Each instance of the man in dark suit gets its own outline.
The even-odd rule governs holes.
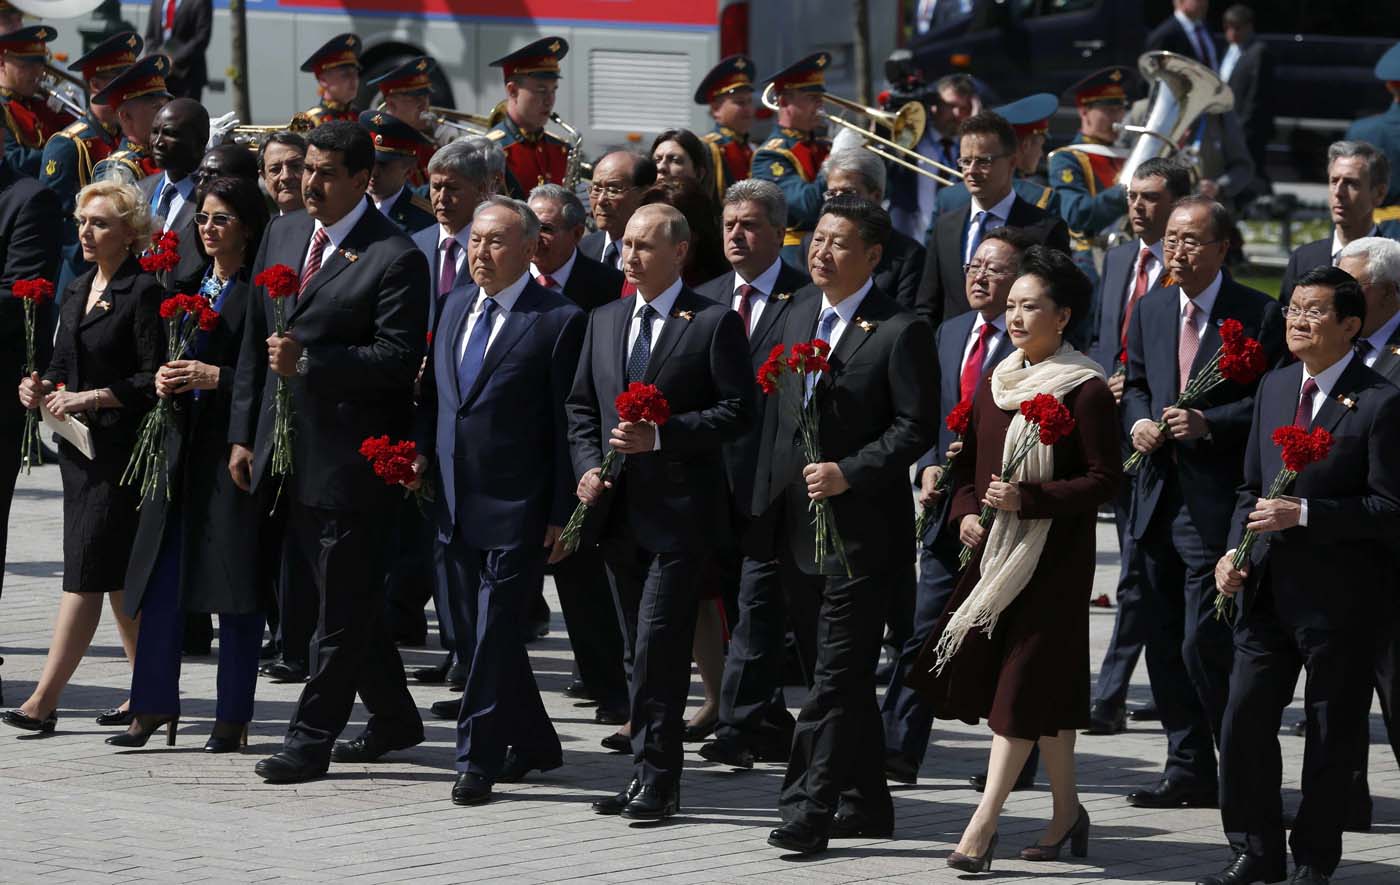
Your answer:
[[[570,696],[597,701],[595,719],[599,724],[622,725],[628,721],[627,681],[623,665],[624,654],[619,612],[606,602],[613,599],[599,547],[587,543],[553,567],[556,588],[574,659],[574,678],[564,690]],[[530,271],[537,283],[563,295],[587,312],[619,299],[624,280],[623,273],[583,254],[577,247],[585,232],[586,210],[576,193],[558,184],[543,184],[530,191],[529,206],[540,221],[541,233]]]
[[[1224,33],[1229,46],[1221,61],[1220,74],[1234,95],[1234,112],[1242,128],[1248,153],[1253,161],[1257,180],[1263,179],[1267,187],[1266,150],[1274,129],[1273,88],[1273,63],[1266,47],[1255,35],[1253,9],[1238,2],[1226,9],[1223,18]]]
[[[595,229],[580,240],[579,250],[588,257],[622,271],[621,240],[632,215],[639,206],[643,192],[656,181],[656,165],[651,159],[630,151],[614,151],[597,161],[589,187],[590,208]]]
[[[701,757],[736,768],[751,768],[755,760],[786,761],[795,722],[787,709],[783,693],[787,586],[779,563],[773,556],[757,559],[727,550],[721,552],[726,577],[738,581],[737,614],[724,664],[716,739],[700,747]],[[726,194],[722,220],[725,255],[735,270],[699,287],[698,292],[736,311],[746,326],[753,379],[775,344],[779,344],[786,314],[811,293],[806,275],[781,259],[787,215],[786,199],[775,183],[751,178],[731,185]],[[752,511],[755,466],[762,443],[763,422],[756,421],[744,435],[724,448],[738,548],[756,515]],[[799,657],[809,675],[815,663],[815,610],[810,605],[790,613],[797,624]]]
[[[146,53],[150,55],[163,54],[171,58],[171,70],[168,76],[169,89],[173,95],[199,101],[208,79],[207,66],[205,54],[212,35],[213,0],[151,0],[145,35]]]
[[[303,186],[307,210],[274,219],[254,264],[254,275],[277,264],[300,269],[300,291],[287,313],[287,335],[274,334],[273,305],[260,286],[251,300],[230,419],[230,471],[239,487],[265,497],[286,522],[287,544],[313,578],[320,614],[313,649],[312,673],[293,714],[282,751],[257,763],[257,774],[272,782],[294,782],[322,776],[331,760],[358,764],[422,742],[422,723],[405,683],[401,659],[382,622],[384,570],[402,491],[385,486],[358,451],[363,439],[373,436],[406,437],[411,430],[414,381],[422,363],[427,327],[429,281],[427,263],[409,239],[373,208],[365,195],[375,153],[370,135],[356,124],[336,121],[310,132]],[[281,477],[271,470],[278,378],[289,386],[293,469]],[[350,716],[357,692],[371,714],[364,733],[349,742],[334,742]]]
[[[1231,659],[1230,628],[1214,614],[1214,566],[1225,548],[1233,505],[1232,490],[1239,485],[1256,384],[1223,383],[1189,408],[1174,407],[1180,391],[1208,363],[1221,344],[1219,325],[1227,319],[1239,320],[1246,336],[1258,339],[1270,365],[1280,356],[1282,328],[1279,308],[1271,298],[1226,278],[1223,272],[1231,220],[1223,206],[1200,196],[1179,200],[1170,214],[1164,239],[1167,270],[1175,285],[1155,288],[1141,300],[1129,319],[1126,378],[1122,402],[1123,424],[1136,450],[1147,456],[1139,472],[1131,516],[1131,533],[1141,559],[1142,597],[1151,615],[1144,638],[1152,691],[1170,742],[1165,772],[1158,786],[1129,793],[1128,802],[1140,807],[1214,807],[1216,800],[1215,746],[1226,701]]]
[[[1230,695],[1221,742],[1221,821],[1236,857],[1222,872],[1199,880],[1206,885],[1281,881],[1287,872],[1281,795],[1282,764],[1277,738],[1282,711],[1292,700],[1300,669],[1307,671],[1304,693],[1309,724],[1301,779],[1302,797],[1290,839],[1295,868],[1291,883],[1326,884],[1340,861],[1355,745],[1366,740],[1377,610],[1385,608],[1394,586],[1395,562],[1388,547],[1400,531],[1400,475],[1392,459],[1400,440],[1400,391],[1359,359],[1352,348],[1365,321],[1366,301],[1355,279],[1328,264],[1301,275],[1287,312],[1287,347],[1298,361],[1265,376],[1257,391],[1242,483],[1231,523],[1231,546],[1239,545],[1246,527],[1259,535],[1242,570],[1233,566],[1233,549],[1221,556],[1215,570],[1217,585],[1238,601]],[[1285,463],[1271,437],[1275,429],[1287,425],[1326,430],[1333,438],[1328,456],[1302,470],[1286,494],[1270,499],[1261,497]]]
[[[533,281],[528,270],[539,235],[539,221],[523,202],[496,195],[475,209],[468,251],[473,288],[447,303],[424,374],[418,419],[419,473],[435,466],[437,539],[444,547],[449,594],[457,626],[457,653],[469,668],[457,724],[457,780],[451,795],[457,805],[489,802],[493,783],[519,781],[531,770],[548,771],[562,764],[561,745],[542,703],[524,644],[524,620],[532,590],[542,579],[547,554],[554,561],[565,553],[557,539],[573,508],[573,480],[566,436],[564,401],[572,382],[585,323],[584,313],[567,299]]]
[[[892,226],[886,211],[855,197],[837,197],[825,204],[808,256],[816,293],[788,311],[781,339],[786,345],[818,339],[831,343],[830,370],[800,385],[788,384],[766,404],[764,441],[754,485],[754,510],[773,516],[750,543],[807,577],[799,591],[819,600],[818,645],[814,684],[798,718],[778,809],[785,823],[769,835],[769,845],[803,854],[825,851],[829,837],[889,838],[895,817],[881,759],[881,723],[875,695],[875,673],[892,580],[904,568],[914,523],[908,488],[908,466],[936,439],[936,362],[930,328],[873,287],[872,275]],[[819,561],[809,502],[828,500],[845,557],[830,551]],[[809,464],[797,437],[796,414],[808,394],[815,403],[822,460]]]
[[[193,219],[195,213],[194,194],[197,184],[194,174],[201,161],[209,134],[209,118],[207,110],[195,100],[177,98],[165,105],[156,115],[152,125],[150,149],[160,173],[142,179],[138,184],[149,205],[159,231],[173,231],[178,237],[179,266],[162,281],[173,292],[175,285],[198,274],[207,260],[199,251],[199,235]]]
[[[1022,200],[1013,188],[1014,158],[1017,143],[1014,130],[1006,120],[991,112],[983,112],[965,120],[959,127],[960,147],[959,165],[964,175],[963,181],[972,198],[969,205],[938,216],[927,244],[923,275],[916,296],[915,312],[933,326],[968,311],[963,272],[985,231],[1004,226],[1023,230],[1034,242],[1070,253],[1068,230],[1063,219]]]
[[[603,553],[625,624],[632,661],[630,711],[635,776],[620,793],[593,803],[596,813],[655,821],[678,813],[682,761],[682,734],[693,633],[703,569],[715,536],[730,531],[722,446],[742,435],[752,419],[754,395],[747,344],[738,314],[685,288],[679,278],[690,240],[685,218],[672,207],[652,204],[634,212],[623,237],[623,266],[639,297],[615,301],[592,312],[567,408],[578,498],[593,508],[591,533],[600,531]],[[670,405],[670,417],[661,428],[648,422],[619,422],[615,400],[631,383],[655,384]],[[624,456],[621,472],[614,478],[600,476],[604,450],[611,448]]]
[[[1164,275],[1165,263],[1162,240],[1173,203],[1191,192],[1190,173],[1182,164],[1161,158],[1151,158],[1140,164],[1127,188],[1128,221],[1136,238],[1107,250],[1096,298],[1098,320],[1095,339],[1089,353],[1103,369],[1114,398],[1121,403],[1125,376],[1126,334],[1133,309]],[[1091,708],[1089,734],[1115,734],[1124,730],[1126,723],[1126,700],[1130,679],[1142,650],[1143,620],[1151,615],[1141,603],[1140,565],[1134,553],[1132,536],[1128,528],[1134,484],[1123,482],[1113,505],[1120,550],[1120,573],[1115,594],[1117,607],[1113,632],[1100,667]],[[1123,438],[1124,457],[1131,455],[1131,442],[1125,431]]]
[[[63,222],[58,195],[31,178],[17,175],[8,165],[0,165],[0,287],[0,372],[10,379],[23,377],[25,356],[23,303],[10,292],[16,280],[54,279],[58,271]],[[8,518],[21,459],[20,447],[26,412],[13,394],[0,407],[0,592],[3,588],[3,576],[8,534]],[[54,335],[53,301],[38,306],[35,337],[37,369],[42,372],[47,364]],[[0,141],[7,136],[0,130]],[[0,687],[0,704],[4,694]]]
[[[1205,20],[1209,5],[1208,0],[1173,0],[1173,15],[1161,23],[1149,33],[1146,43],[1146,51],[1170,51],[1198,61],[1213,70],[1219,70],[1219,54]]]
[[[1355,239],[1377,235],[1377,227],[1373,219],[1373,211],[1382,205],[1390,177],[1389,161],[1384,153],[1366,142],[1340,141],[1330,145],[1328,151],[1328,201],[1333,230],[1329,236],[1300,246],[1292,253],[1282,279],[1279,299],[1281,304],[1288,305],[1296,278],[1317,266],[1335,264],[1342,248]]]
[[[929,702],[906,682],[924,644],[945,607],[959,576],[958,556],[961,545],[955,532],[944,526],[946,496],[934,490],[957,436],[940,420],[936,444],[919,459],[914,476],[920,508],[933,506],[937,515],[918,547],[919,577],[912,634],[899,652],[899,660],[881,706],[884,729],[884,766],[887,779],[913,785],[928,747],[934,712]],[[939,417],[943,419],[961,402],[970,399],[981,379],[1016,349],[1006,331],[1006,299],[1016,278],[1021,255],[1032,242],[1022,232],[1006,227],[987,232],[975,253],[966,280],[966,298],[973,309],[943,322],[935,333],[939,383]],[[1038,759],[1027,762],[1028,778],[1033,778]]]
[[[853,195],[879,205],[883,203],[886,178],[885,163],[866,149],[848,148],[833,152],[822,167],[827,182],[826,199],[839,194]],[[896,300],[905,311],[914,311],[917,292],[922,278],[925,259],[924,245],[897,230],[893,230],[874,275],[875,286]]]

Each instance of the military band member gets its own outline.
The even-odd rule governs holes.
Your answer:
[[[563,183],[569,159],[569,144],[545,129],[554,107],[560,73],[559,61],[568,53],[568,42],[558,37],[545,37],[489,63],[503,69],[507,95],[504,116],[488,134],[505,153],[507,162],[507,185],[511,196],[524,200],[533,188],[543,183]]]
[[[385,112],[365,111],[360,114],[358,123],[370,132],[375,146],[375,162],[369,183],[369,195],[379,210],[409,235],[433,225],[435,221],[432,205],[427,199],[413,192],[407,184],[410,173],[416,169],[418,152],[425,146],[431,146],[431,142],[421,131]]]
[[[47,43],[58,35],[55,29],[44,24],[22,28],[0,36],[0,108],[8,135],[5,146],[5,160],[10,166],[23,174],[35,177],[39,174],[42,148],[52,134],[74,121],[71,115],[58,116],[36,95],[48,56]]]
[[[1058,214],[1058,203],[1054,190],[1048,186],[1038,174],[1044,151],[1050,120],[1058,106],[1057,97],[1048,93],[1038,93],[992,109],[1010,123],[1017,137],[1017,149],[1014,159],[1013,189],[1021,199],[1041,209]],[[936,202],[938,214],[960,208],[970,202],[970,196],[965,186],[960,181],[957,185],[939,188]]]
[[[1383,55],[1374,68],[1374,76],[1382,82],[1393,100],[1385,112],[1356,120],[1346,132],[1346,141],[1366,141],[1378,148],[1389,158],[1390,179],[1382,207],[1376,210],[1374,219],[1377,224],[1400,219],[1400,43],[1396,43]]]
[[[750,177],[772,181],[783,191],[788,207],[788,228],[785,234],[783,256],[793,266],[806,267],[805,257],[802,253],[802,235],[813,230],[820,214],[826,183],[820,173],[821,167],[831,149],[831,141],[815,135],[822,113],[825,69],[831,59],[828,53],[820,52],[808,56],[774,75],[771,79],[779,107],[777,131],[754,154]]]
[[[721,201],[729,185],[749,177],[754,150],[748,136],[754,119],[754,72],[752,59],[743,55],[733,55],[722,60],[702,80],[694,96],[695,103],[709,106],[709,113],[715,121],[714,129],[702,136],[711,153],[718,192]]]
[[[434,122],[430,109],[431,105],[432,75],[437,69],[437,62],[429,56],[417,56],[371,81],[367,84],[378,87],[383,98],[382,110],[416,128],[426,136],[430,143],[421,146],[418,150],[418,164],[409,175],[409,182],[415,188],[425,186],[428,180],[427,165],[436,148],[454,139],[460,132]]]
[[[132,184],[160,171],[149,151],[149,139],[155,116],[171,98],[165,78],[170,68],[169,59],[161,55],[144,57],[121,73],[91,99],[94,103],[106,105],[115,113],[123,136],[117,150],[95,165],[92,174],[93,181],[115,176]]]
[[[1109,67],[1091,74],[1071,88],[1080,118],[1080,129],[1068,146],[1051,153],[1048,168],[1051,184],[1059,203],[1059,212],[1070,228],[1072,255],[1076,263],[1095,283],[1098,278],[1093,255],[1093,239],[1126,213],[1125,187],[1117,182],[1125,157],[1112,147],[1116,137],[1114,125],[1122,121],[1127,105],[1126,85],[1132,71],[1123,67]]]
[[[312,73],[316,77],[320,102],[303,112],[316,127],[331,120],[358,121],[360,110],[355,102],[360,86],[360,57],[362,45],[359,36],[344,32],[332,38],[304,61],[300,67],[300,71]]]
[[[0,0],[0,34],[8,34],[23,27],[23,13],[11,4]]]

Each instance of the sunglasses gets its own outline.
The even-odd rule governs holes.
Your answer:
[[[194,220],[198,226],[203,226],[207,224],[212,220],[216,227],[225,227],[237,220],[236,217],[225,213],[216,213],[212,214],[201,212],[194,214]]]

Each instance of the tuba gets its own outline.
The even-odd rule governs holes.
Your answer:
[[[1122,125],[1122,131],[1138,136],[1120,172],[1119,182],[1129,182],[1137,167],[1150,158],[1171,156],[1177,152],[1202,115],[1227,112],[1234,107],[1232,90],[1208,67],[1194,60],[1172,52],[1159,51],[1146,53],[1139,58],[1138,67],[1143,78],[1151,84],[1146,121],[1141,125]]]

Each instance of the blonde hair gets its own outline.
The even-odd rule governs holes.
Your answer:
[[[112,203],[121,219],[130,229],[135,236],[130,251],[138,253],[148,248],[151,242],[154,222],[147,201],[141,191],[135,185],[109,180],[102,180],[90,184],[80,190],[76,198],[75,216],[87,202],[97,198],[106,198]]]

